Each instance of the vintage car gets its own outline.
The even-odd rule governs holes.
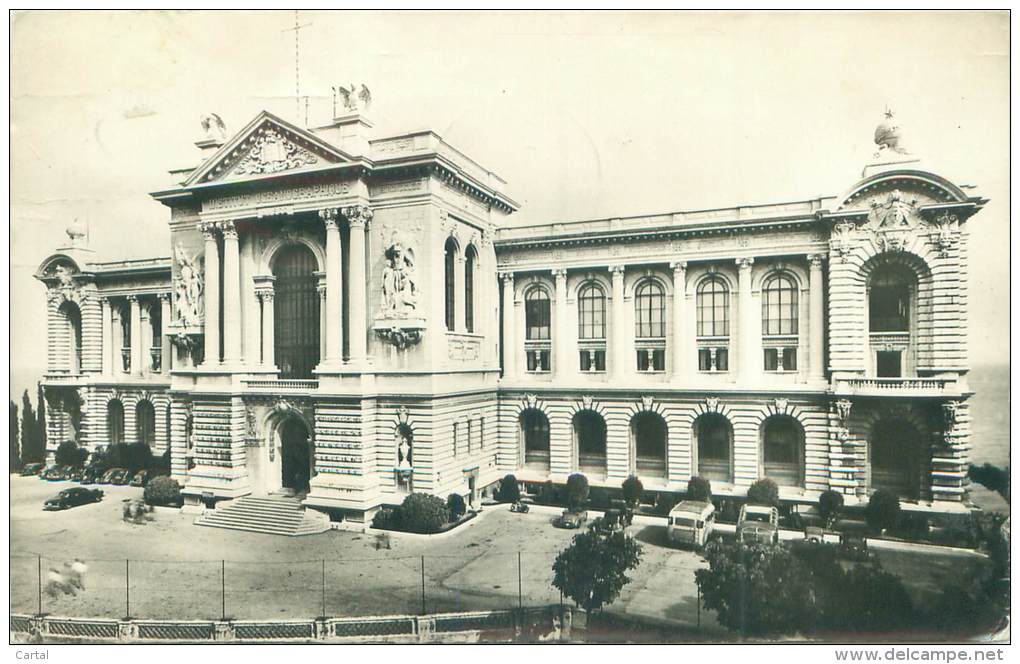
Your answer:
[[[866,562],[874,558],[874,552],[869,550],[867,541],[864,537],[852,535],[842,534],[840,537],[839,552],[839,556],[846,560],[858,562]]]
[[[45,468],[45,463],[29,463],[24,465],[20,472],[20,476],[32,476],[39,475]]]
[[[82,473],[81,484],[86,485],[98,483],[102,476],[105,471],[106,470],[98,467],[86,467]]]
[[[682,501],[671,510],[667,518],[667,538],[670,543],[677,545],[697,548],[703,546],[713,531],[715,519],[715,508],[711,502],[695,501]]]
[[[72,487],[61,491],[57,494],[44,502],[43,509],[46,511],[52,511],[68,509],[77,506],[101,501],[103,497],[103,491],[98,489],[88,489],[80,487]]]
[[[746,543],[766,543],[777,544],[779,538],[778,511],[775,507],[754,505],[744,505],[741,509],[736,528],[736,535],[739,542]]]
[[[127,470],[123,468],[109,468],[102,474],[101,478],[97,480],[97,483],[108,484],[113,484],[113,478],[121,473],[127,472]]]
[[[57,465],[53,465],[48,467],[40,474],[40,478],[47,481],[58,481],[66,479],[67,467]]]
[[[134,487],[142,487],[146,486],[152,477],[156,475],[148,470],[140,470],[132,477],[129,484]]]
[[[114,485],[125,486],[129,484],[134,475],[129,469],[121,468],[116,471],[111,477],[110,483]]]
[[[557,527],[575,529],[580,528],[588,520],[588,515],[586,510],[579,510],[565,509],[556,521]]]
[[[76,467],[67,467],[65,474],[65,479],[72,481],[81,481],[83,474],[83,469]]]

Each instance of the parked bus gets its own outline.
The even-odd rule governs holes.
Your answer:
[[[689,501],[682,501],[673,508],[668,515],[667,528],[667,536],[670,543],[694,547],[703,547],[713,529],[715,520],[715,508],[711,502]]]

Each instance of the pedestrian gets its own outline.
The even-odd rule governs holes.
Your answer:
[[[71,567],[77,581],[77,585],[81,590],[85,589],[84,581],[86,572],[88,571],[88,567],[81,559],[76,557]]]

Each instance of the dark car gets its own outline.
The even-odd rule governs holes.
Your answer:
[[[120,469],[111,477],[111,483],[120,486],[125,486],[129,484],[133,476],[130,470],[126,469]]]
[[[588,515],[586,510],[577,510],[565,509],[556,522],[557,526],[564,528],[576,529],[581,527],[587,521]]]
[[[867,540],[863,537],[844,534],[840,536],[839,553],[841,558],[852,561],[861,562],[866,562],[870,560],[874,557],[874,553],[868,549]]]
[[[45,468],[45,463],[29,463],[24,465],[20,473],[21,476],[32,476],[39,475]]]
[[[101,478],[105,470],[97,467],[87,467],[82,473],[81,484],[86,485],[97,483]]]
[[[103,497],[103,491],[98,489],[88,489],[80,487],[72,487],[61,491],[56,495],[46,500],[43,507],[44,510],[49,511],[62,510],[77,506],[101,501]]]
[[[145,470],[140,470],[130,479],[130,486],[137,487],[145,487],[154,475],[151,471]]]
[[[122,468],[108,468],[97,481],[97,483],[105,484],[109,484],[113,483],[114,476],[118,474],[127,471]]]
[[[75,467],[69,467],[65,472],[65,479],[72,481],[76,481],[81,482],[83,475],[83,469]]]

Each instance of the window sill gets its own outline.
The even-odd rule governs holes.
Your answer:
[[[763,373],[774,375],[794,375],[798,373],[798,370],[794,369],[790,370],[784,370],[763,370]]]
[[[698,374],[709,375],[724,375],[730,372],[727,370],[714,370],[716,371],[708,370],[698,370]]]

